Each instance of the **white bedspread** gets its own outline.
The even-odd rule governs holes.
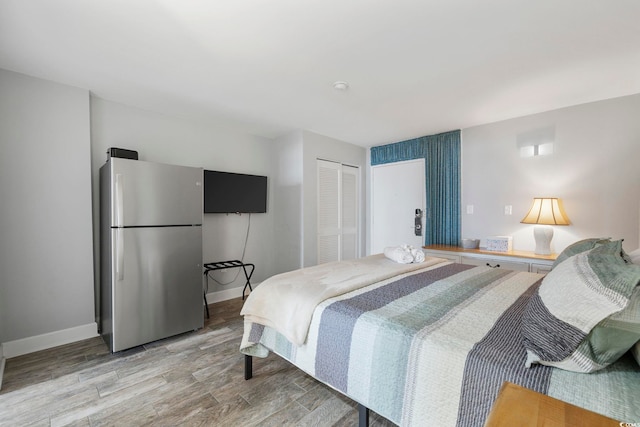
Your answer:
[[[317,305],[326,299],[341,295],[382,280],[430,267],[448,260],[439,258],[427,257],[423,263],[400,264],[387,259],[382,253],[358,259],[328,263],[276,275],[264,281],[251,292],[241,311],[241,315],[248,321],[268,326],[276,330],[297,346],[303,345],[306,339],[313,312]]]

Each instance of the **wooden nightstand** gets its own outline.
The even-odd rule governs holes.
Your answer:
[[[545,274],[549,272],[558,254],[544,255],[538,255],[533,252],[523,251],[496,252],[477,249],[465,249],[457,246],[437,245],[424,246],[425,255],[449,259],[457,263],[476,265],[485,265],[496,268],[504,268],[513,270],[526,271]]]
[[[539,427],[543,426],[556,427],[619,427],[621,423],[612,419],[556,399],[509,382],[505,382],[502,386],[498,396],[485,423],[485,427]]]

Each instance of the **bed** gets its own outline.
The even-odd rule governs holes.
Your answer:
[[[582,327],[583,337],[573,349],[558,344],[560,335],[544,332],[543,337],[554,336],[552,352],[562,352],[561,360],[555,360],[535,345],[536,321],[546,328],[558,319],[546,319],[549,309],[540,317],[535,310],[548,308],[550,297],[556,303],[563,298],[576,301],[571,292],[585,293],[583,288],[559,290],[558,282],[567,281],[561,267],[543,284],[544,275],[451,263],[445,259],[427,258],[424,263],[399,265],[379,254],[358,260],[326,264],[276,276],[257,287],[242,309],[246,325],[240,349],[246,356],[245,377],[251,378],[251,357],[264,357],[273,351],[315,378],[359,403],[361,410],[361,424],[366,423],[367,407],[398,425],[482,426],[503,382],[508,381],[625,422],[640,422],[640,367],[627,348],[619,349],[612,362],[604,363],[600,354],[583,355],[582,342],[592,340],[589,328]],[[615,280],[615,291],[607,287],[604,298],[623,297],[616,307],[640,312],[639,265],[628,277],[626,288]],[[592,243],[588,250],[564,254],[568,266],[584,268],[596,257],[590,253],[605,245]],[[628,341],[639,332],[633,326]],[[577,372],[574,365],[592,373]],[[607,318],[622,311],[614,308]],[[582,314],[572,312],[571,317],[581,318]],[[588,317],[591,323],[601,313]],[[540,291],[551,287],[550,294]],[[625,332],[629,324],[622,321]]]

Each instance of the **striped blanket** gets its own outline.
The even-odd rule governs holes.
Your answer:
[[[360,258],[326,263],[277,275],[265,280],[249,296],[240,313],[247,320],[274,328],[294,344],[300,345],[305,342],[313,313],[319,303],[331,297],[342,295],[370,284],[401,276],[402,274],[427,268],[446,261],[440,258],[428,257],[424,262],[407,264],[394,262],[381,254]]]
[[[396,280],[380,282],[321,302],[314,311],[306,342],[303,346],[293,345],[272,328],[246,321],[241,351],[245,354],[264,357],[270,351],[277,353],[311,375],[399,425],[482,426],[502,383],[509,381],[622,421],[640,423],[640,369],[628,355],[609,367],[592,374],[579,374],[540,365],[525,369],[526,352],[521,343],[520,320],[527,302],[543,277],[537,274],[456,264],[445,264],[438,268],[413,273]]]

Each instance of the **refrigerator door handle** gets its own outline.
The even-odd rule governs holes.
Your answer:
[[[115,174],[115,210],[116,208],[115,217],[115,226],[122,227],[124,223],[124,219],[123,217],[124,213],[123,204],[123,174]]]
[[[116,240],[115,244],[116,254],[116,274],[117,280],[122,281],[124,278],[124,244],[123,229],[119,227],[116,231],[115,236]]]

